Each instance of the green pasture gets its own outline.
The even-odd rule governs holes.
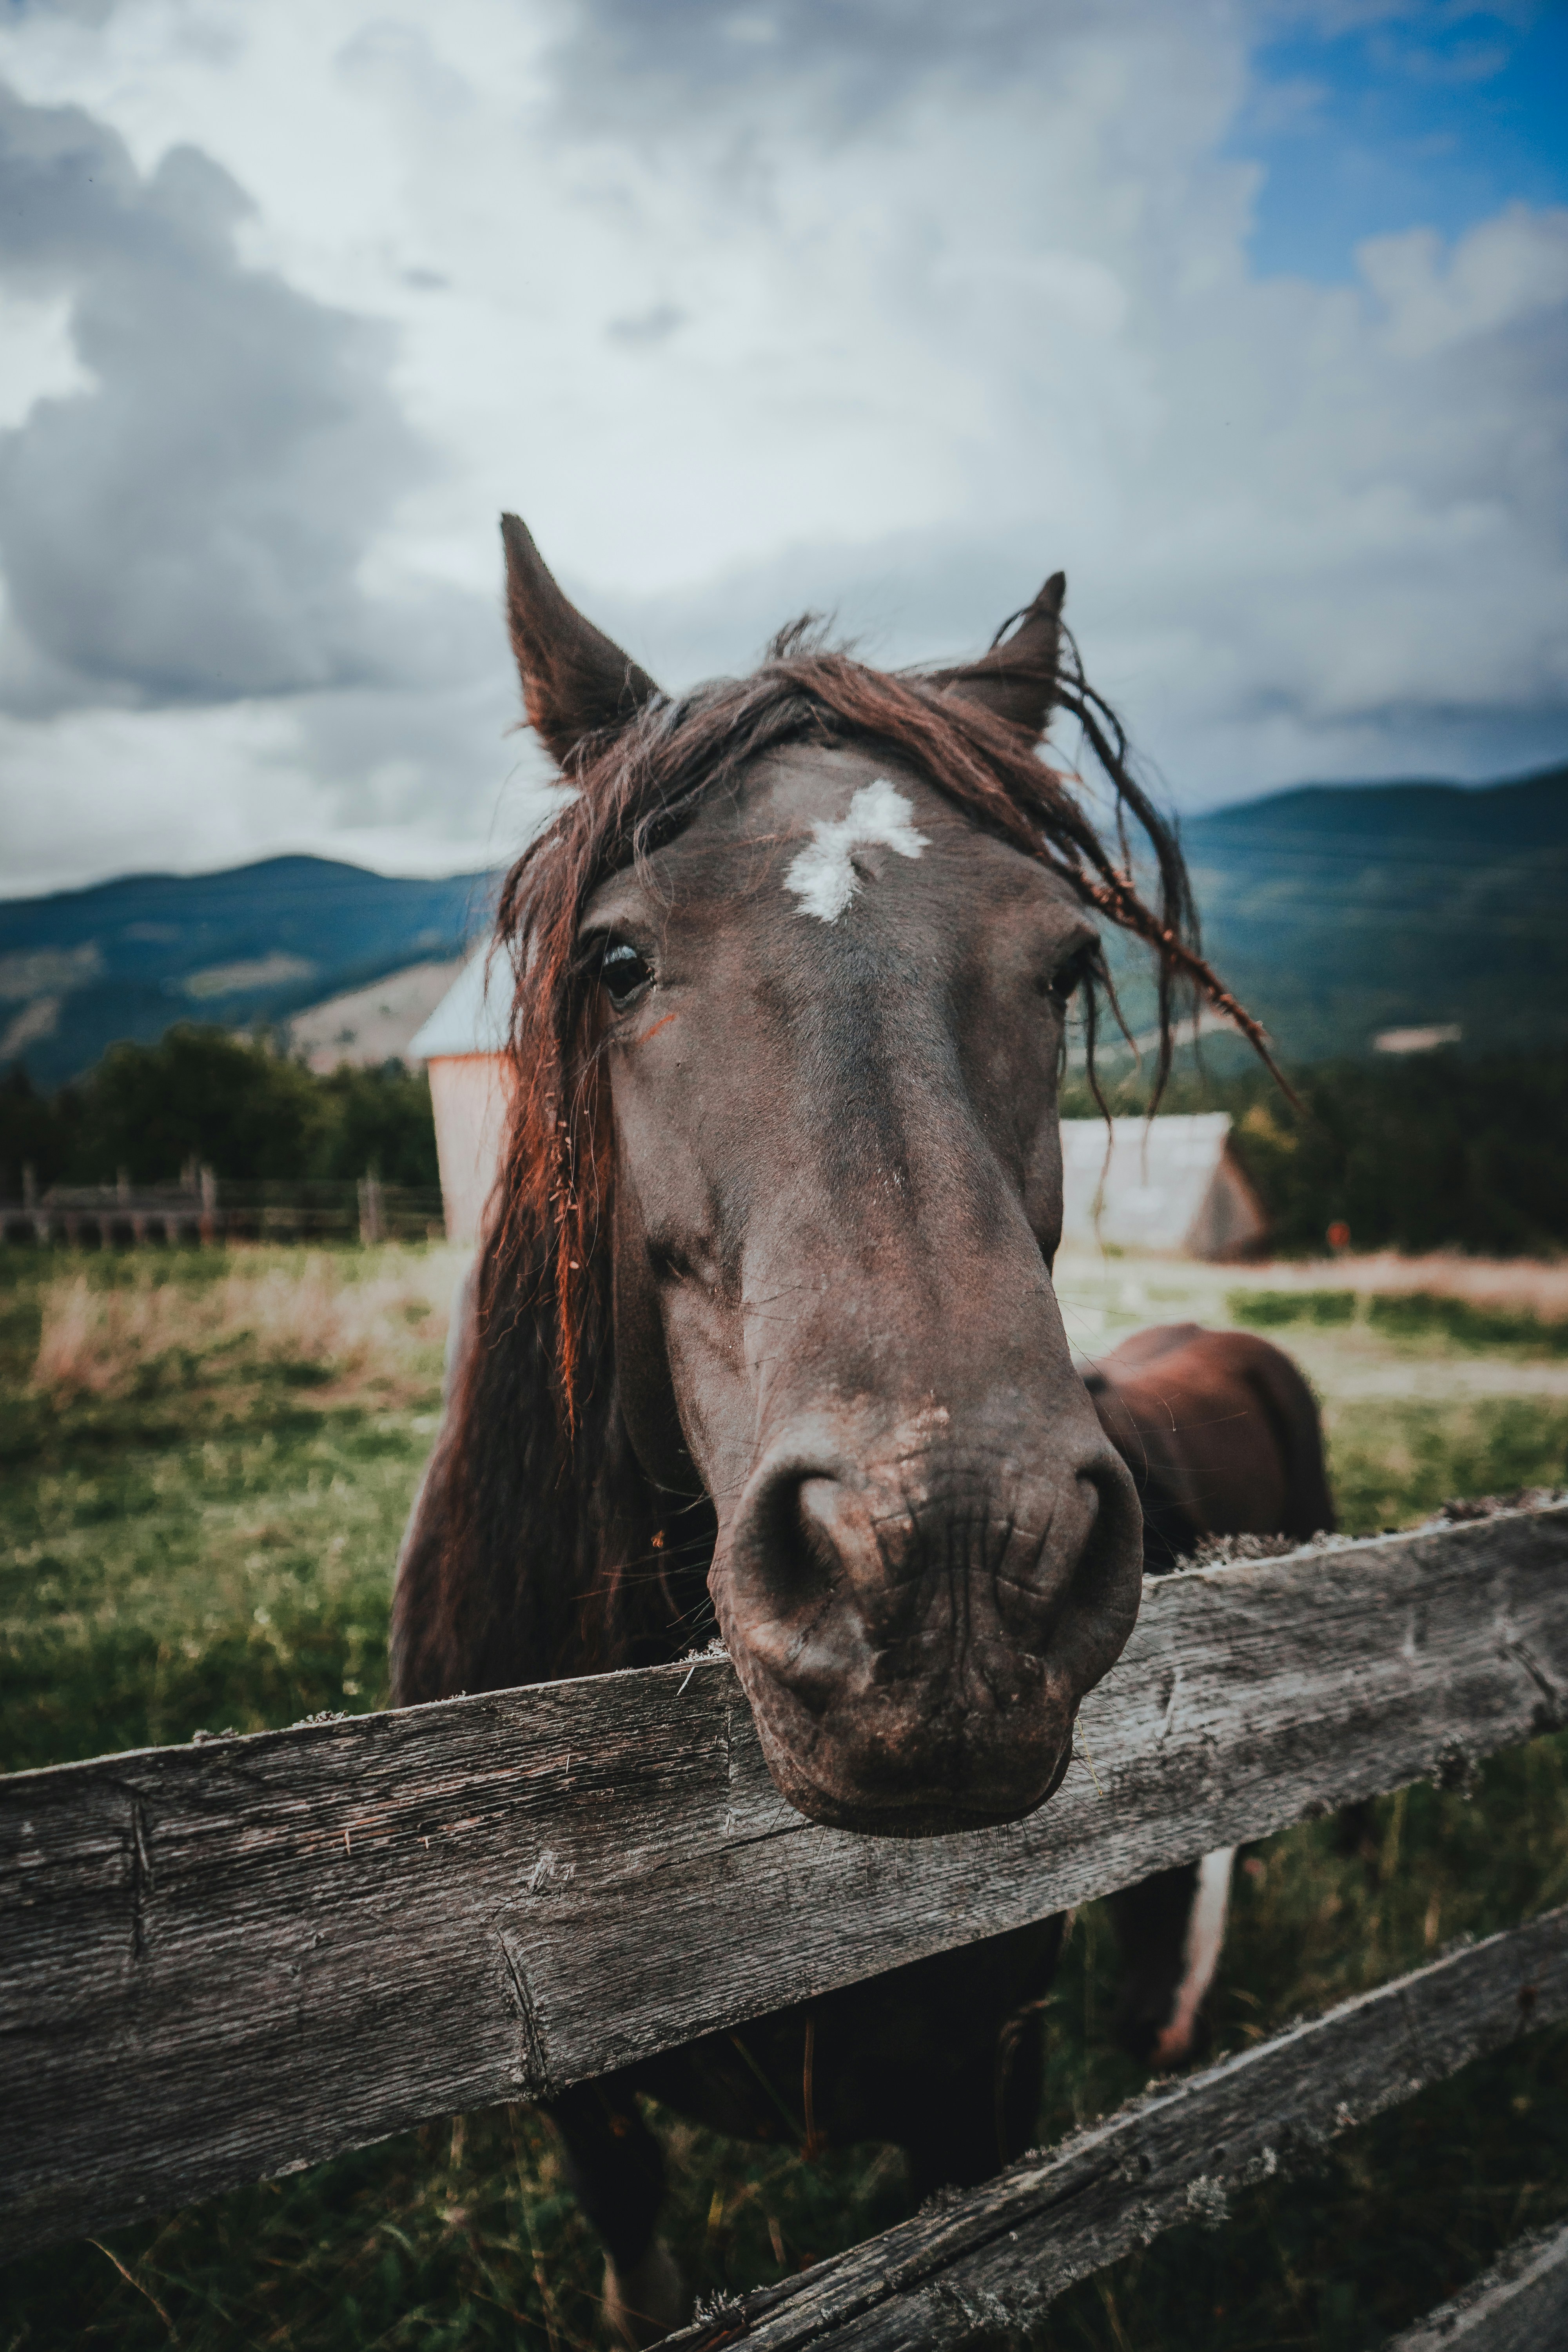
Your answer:
[[[0,1761],[5,1769],[384,1703],[391,1559],[437,1414],[446,1305],[459,1262],[445,1249],[0,1255]],[[43,2347],[404,2347],[600,2345],[597,2249],[564,2191],[550,2127],[522,2108],[444,2120],[306,2173],[19,2263],[0,2275],[0,2352]],[[1472,2275],[1510,2239],[1568,2210],[1568,2034],[1540,2036],[1346,2138],[1310,2177],[1250,2191],[1224,2231],[1182,2230],[1059,2303],[1038,2341],[1115,2352],[1217,2352],[1298,2345],[1361,2352]],[[1060,1268],[1068,1333],[1087,1355],[1150,1319],[1239,1320],[1267,1330],[1301,1360],[1322,1397],[1343,1524],[1356,1531],[1412,1522],[1450,1496],[1560,1484],[1568,1463],[1568,1370],[1560,1329],[1441,1302],[1276,1291],[1208,1270],[1089,1260]],[[1295,1829],[1249,1852],[1237,1870],[1235,1924],[1214,2009],[1218,2047],[1233,2048],[1473,1936],[1568,1899],[1568,1738],[1496,1759],[1468,1796],[1420,1787],[1381,1801],[1355,1843],[1332,1821]],[[749,2149],[663,2116],[674,2184],[668,2234],[704,2298],[780,2276],[898,2218],[907,2208],[900,2159],[874,2147],[811,2163],[795,2148]],[[1141,2086],[1109,2039],[1115,1955],[1103,1914],[1092,1906],[1075,1918],[1052,2005],[1039,2137],[1045,2143]]]

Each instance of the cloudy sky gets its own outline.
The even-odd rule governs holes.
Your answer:
[[[0,16],[0,888],[35,891],[152,866],[193,870],[307,847],[401,871],[452,871],[503,856],[538,803],[537,757],[519,736],[499,616],[498,510],[516,506],[577,598],[668,685],[748,665],[773,627],[805,606],[833,609],[875,656],[895,662],[973,648],[1059,564],[1090,677],[1118,703],[1167,799],[1189,809],[1310,777],[1500,774],[1567,755],[1568,12],[1530,0],[450,0],[402,12],[356,0],[14,0]]]

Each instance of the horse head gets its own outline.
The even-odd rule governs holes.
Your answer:
[[[576,794],[512,873],[500,912],[518,967],[513,1126],[491,1248],[519,1263],[569,1453],[628,1452],[655,1519],[693,1496],[711,1498],[711,1601],[778,1789],[803,1813],[833,1826],[915,1835],[1005,1822],[1037,1807],[1065,1774],[1079,1704],[1121,1653],[1140,1603],[1142,1525],[1132,1485],[1074,1369],[1050,1277],[1063,1213],[1058,1092],[1069,999],[1100,975],[1099,920],[1133,921],[1171,961],[1183,919],[1180,861],[1123,769],[1115,772],[1164,862],[1165,904],[1146,910],[1068,787],[1035,748],[1064,685],[1059,573],[985,658],[962,669],[892,677],[787,634],[757,674],[672,700],[568,603],[516,518],[505,519],[509,611],[528,716]]]

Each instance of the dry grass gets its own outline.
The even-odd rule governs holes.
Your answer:
[[[1237,1300],[1276,1302],[1281,1343],[1292,1350],[1315,1322],[1326,1328],[1310,1335],[1327,1341],[1352,1340],[1362,1350],[1373,1344],[1408,1364],[1413,1351],[1396,1344],[1406,1311],[1421,1325],[1418,1351],[1451,1366],[1456,1350],[1444,1345],[1443,1315],[1420,1312],[1450,1302],[1457,1308],[1449,1338],[1463,1338],[1467,1315],[1514,1319],[1520,1327],[1510,1337],[1521,1343],[1537,1340],[1541,1360],[1558,1354],[1568,1317],[1568,1260],[1487,1261],[1448,1253],[1405,1258],[1393,1252],[1329,1260],[1208,1264],[1171,1256],[1064,1250],[1056,1262],[1054,1283],[1073,1345],[1098,1353],[1145,1324],[1187,1318],[1219,1327],[1236,1321]],[[1505,1334],[1477,1324],[1467,1339],[1467,1351]],[[1338,1315],[1317,1312],[1331,1304],[1342,1309]],[[1290,1300],[1300,1300],[1300,1315],[1289,1311]]]
[[[1568,1321],[1568,1260],[1485,1260],[1447,1251],[1412,1257],[1387,1251],[1337,1259],[1247,1264],[1227,1269],[1232,1284],[1284,1290],[1342,1289],[1372,1295],[1417,1294],[1461,1299],[1471,1305],[1531,1314],[1548,1323]]]
[[[414,1359],[443,1342],[455,1269],[447,1254],[386,1251],[379,1253],[370,1272],[353,1258],[312,1253],[294,1265],[240,1266],[213,1284],[197,1284],[170,1276],[163,1268],[134,1269],[130,1280],[107,1286],[83,1274],[50,1282],[42,1293],[40,1340],[31,1379],[34,1389],[60,1406],[89,1399],[124,1399],[154,1388],[205,1386],[232,1377],[241,1363],[299,1370],[332,1402],[370,1388],[388,1402],[426,1385]]]

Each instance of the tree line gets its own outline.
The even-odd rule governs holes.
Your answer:
[[[1297,1100],[1293,1106],[1260,1067],[1218,1072],[1186,1066],[1174,1074],[1161,1108],[1165,1111],[1229,1110],[1234,1148],[1270,1220],[1272,1247],[1283,1254],[1322,1252],[1331,1224],[1346,1226],[1354,1250],[1392,1248],[1411,1254],[1452,1247],[1478,1255],[1552,1255],[1568,1244],[1568,1053],[1469,1057],[1441,1050],[1406,1058],[1333,1061],[1289,1072]],[[1132,1076],[1105,1086],[1107,1102],[1117,1114],[1146,1108],[1147,1081]],[[1095,1115],[1088,1081],[1075,1076],[1064,1090],[1064,1116]]]
[[[19,1064],[0,1079],[0,1192],[16,1198],[29,1168],[40,1192],[54,1184],[112,1184],[123,1171],[134,1185],[170,1181],[194,1160],[223,1177],[237,1181],[353,1179],[372,1171],[390,1184],[435,1188],[438,1176],[428,1085],[424,1074],[394,1060],[378,1068],[344,1067],[321,1076],[263,1040],[249,1041],[216,1028],[181,1024],[153,1045],[117,1044],[84,1077],[49,1096],[37,1091]]]
[[[1185,1065],[1172,1078],[1163,1110],[1228,1109],[1237,1154],[1271,1219],[1274,1247],[1287,1253],[1322,1251],[1330,1224],[1348,1225],[1352,1247],[1531,1255],[1568,1247],[1568,1053],[1476,1058],[1444,1050],[1405,1060],[1338,1061],[1293,1071],[1294,1106],[1259,1068],[1218,1071]],[[434,1188],[438,1180],[427,1080],[399,1063],[318,1076],[267,1044],[187,1024],[171,1030],[157,1045],[117,1045],[81,1081],[46,1097],[17,1066],[0,1080],[0,1192],[16,1196],[28,1166],[37,1184],[168,1181],[194,1158],[233,1181],[350,1179],[372,1171],[388,1183]],[[1107,1103],[1118,1114],[1146,1107],[1147,1082],[1135,1074],[1106,1080]],[[1096,1116],[1087,1080],[1074,1076],[1063,1089],[1063,1116]]]

